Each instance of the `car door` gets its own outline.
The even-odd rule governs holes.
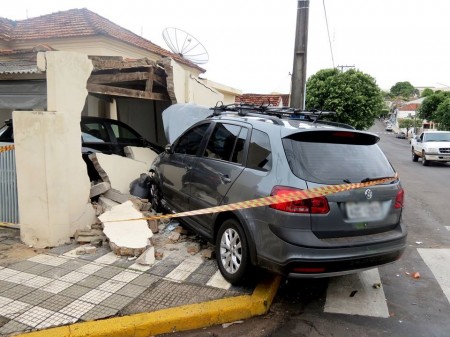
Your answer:
[[[159,172],[161,183],[162,193],[165,200],[173,210],[180,212],[185,211],[189,209],[190,186],[190,176],[193,164],[200,149],[205,135],[210,125],[210,122],[206,122],[193,127],[180,136],[173,146],[171,153],[165,153],[161,156],[159,166]]]
[[[247,127],[235,124],[219,122],[215,124],[205,148],[196,161],[189,179],[190,191],[189,208],[192,210],[205,208],[227,203],[226,196],[231,186],[243,171],[245,160],[244,156],[247,137],[249,133]],[[210,233],[212,228],[212,219],[214,214],[195,217],[195,221],[201,225],[205,231]]]

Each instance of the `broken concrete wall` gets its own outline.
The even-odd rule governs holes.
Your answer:
[[[56,246],[69,241],[76,229],[86,228],[96,220],[94,210],[89,201],[90,184],[85,165],[81,155],[81,141],[80,118],[87,94],[86,84],[92,70],[92,64],[86,55],[68,52],[47,52],[38,54],[38,66],[47,73],[47,91],[48,111],[13,111],[13,119],[15,134],[16,160],[21,232],[21,238],[24,243],[37,247]]]
[[[157,153],[149,148],[138,147],[130,146],[125,146],[124,149],[125,154],[128,158],[143,162],[147,164],[148,169],[150,169],[150,167],[154,160],[158,155]]]
[[[215,106],[218,101],[223,101],[224,95],[213,88],[208,86],[200,80],[199,80],[197,75],[190,72],[189,70],[178,63],[172,60],[171,64],[173,73],[173,77],[174,91],[177,103],[195,103],[200,105]]]
[[[139,178],[140,174],[148,172],[148,168],[146,163],[117,155],[110,155],[99,153],[93,153],[89,157],[103,181],[109,183],[112,189],[116,189],[122,193],[130,193],[130,183],[135,179]]]

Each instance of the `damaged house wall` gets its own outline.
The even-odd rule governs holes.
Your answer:
[[[80,118],[87,94],[86,84],[92,70],[92,63],[86,55],[69,52],[48,52],[38,54],[38,66],[47,72],[48,106],[47,111],[13,111],[13,121],[15,128],[15,142],[21,233],[21,238],[24,243],[38,248],[56,246],[67,242],[76,230],[85,228],[96,221],[95,212],[89,201],[90,184],[85,165],[81,155],[81,143]]]
[[[172,60],[171,63],[173,74],[174,93],[178,103],[193,103],[206,106],[215,106],[218,101],[223,101],[224,95],[213,88],[207,85],[197,78],[198,77],[190,72],[181,65]]]

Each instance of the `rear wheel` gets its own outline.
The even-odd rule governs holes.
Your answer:
[[[413,162],[417,162],[419,157],[415,154],[413,147],[412,150],[412,160]]]
[[[425,166],[429,166],[430,162],[430,161],[426,159],[425,154],[426,153],[422,152],[422,165]]]
[[[246,236],[239,222],[234,219],[226,219],[220,226],[216,239],[216,255],[219,269],[226,280],[234,285],[242,282],[247,273],[250,268],[249,253]]]

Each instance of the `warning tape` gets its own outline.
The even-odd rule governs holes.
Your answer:
[[[270,196],[224,205],[172,214],[158,215],[147,217],[105,221],[106,222],[134,221],[137,220],[157,220],[175,218],[181,217],[202,215],[226,211],[232,211],[281,203],[309,199],[355,189],[373,186],[398,179],[397,173],[394,177],[385,178],[363,183],[354,183],[338,185],[330,185],[306,190],[302,190],[275,196]]]
[[[10,145],[6,146],[1,146],[0,149],[0,153],[6,152],[9,151],[14,150],[14,145]]]

